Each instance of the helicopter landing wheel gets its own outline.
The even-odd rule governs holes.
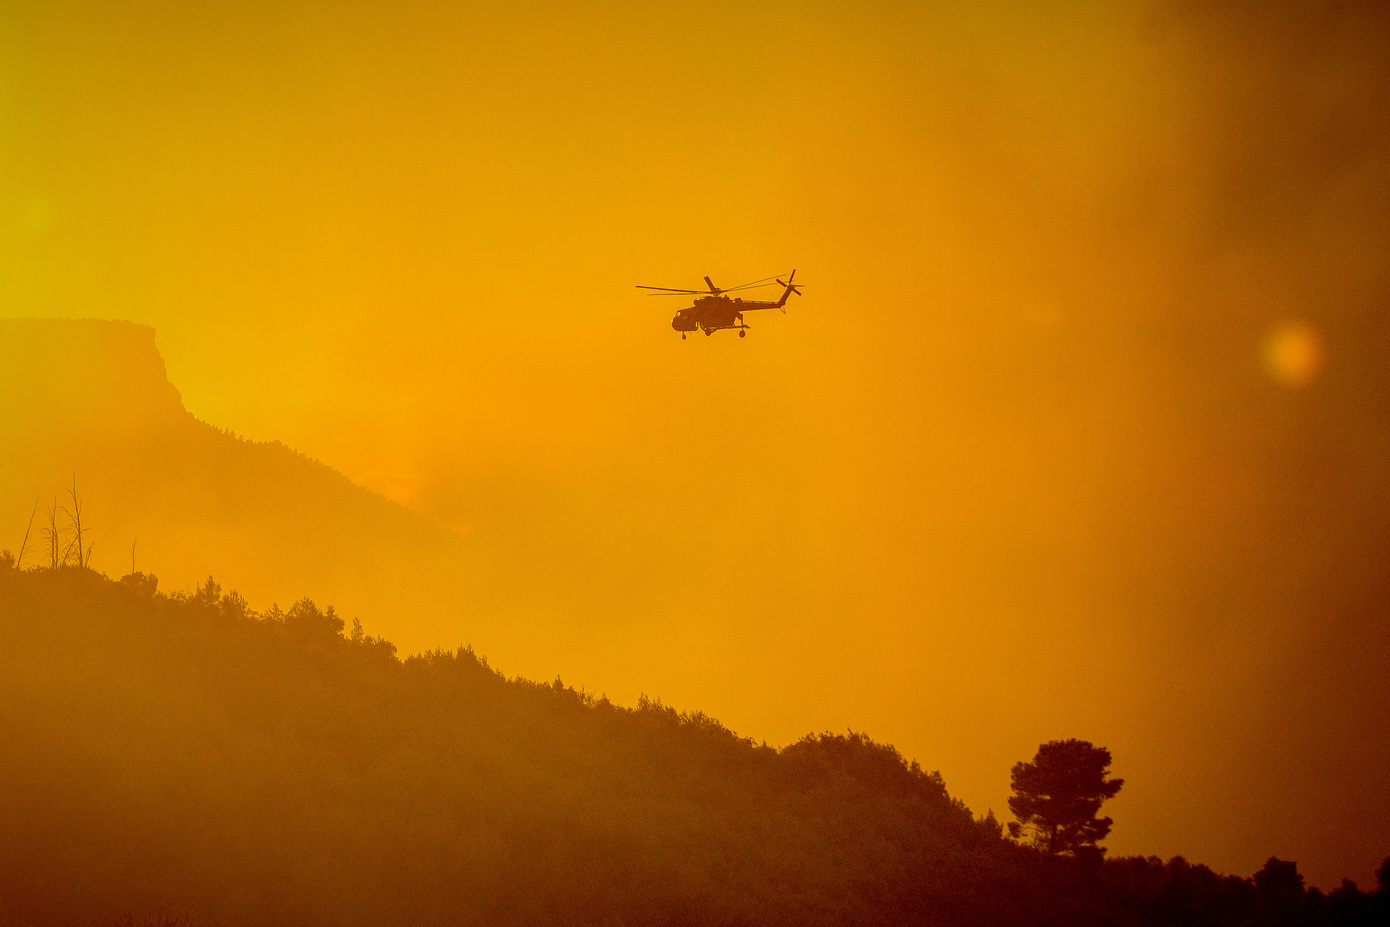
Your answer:
[[[739,337],[741,338],[746,337],[746,331],[740,329],[739,333]]]
[[[682,340],[686,340],[687,336],[685,333],[682,333],[681,338],[682,336]]]

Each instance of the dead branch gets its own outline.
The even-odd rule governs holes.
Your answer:
[[[32,526],[39,504],[39,498],[37,496],[36,501],[21,545],[16,562],[16,569],[21,568]]]

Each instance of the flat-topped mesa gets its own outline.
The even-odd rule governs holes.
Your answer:
[[[40,432],[55,428],[122,430],[188,416],[177,390],[169,381],[163,359],[156,348],[154,328],[130,322],[92,319],[0,319],[0,404],[12,426],[28,427]]]
[[[154,329],[126,321],[0,319],[0,547],[18,552],[33,514],[37,534],[47,509],[63,504],[72,488],[86,501],[95,548],[93,568],[119,577],[134,568],[159,575],[163,588],[189,589],[213,570],[237,575],[241,593],[262,608],[291,588],[324,604],[337,603],[413,650],[461,635],[457,617],[466,606],[475,560],[461,537],[352,482],[341,473],[276,442],[249,442],[187,413],[156,348]],[[42,563],[30,537],[26,564]],[[314,526],[312,542],[306,542],[306,526]]]

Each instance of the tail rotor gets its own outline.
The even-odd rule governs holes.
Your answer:
[[[777,307],[784,315],[786,311],[785,306],[785,301],[790,294],[801,295],[801,291],[800,287],[794,283],[796,270],[794,269],[785,282],[779,278],[775,282],[785,288],[784,294]]]

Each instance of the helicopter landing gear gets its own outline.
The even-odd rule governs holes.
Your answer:
[[[686,340],[687,336],[685,333],[682,333],[681,338],[682,336],[682,340]]]
[[[741,338],[746,337],[746,331],[741,329],[740,329],[739,333],[739,337]]]

